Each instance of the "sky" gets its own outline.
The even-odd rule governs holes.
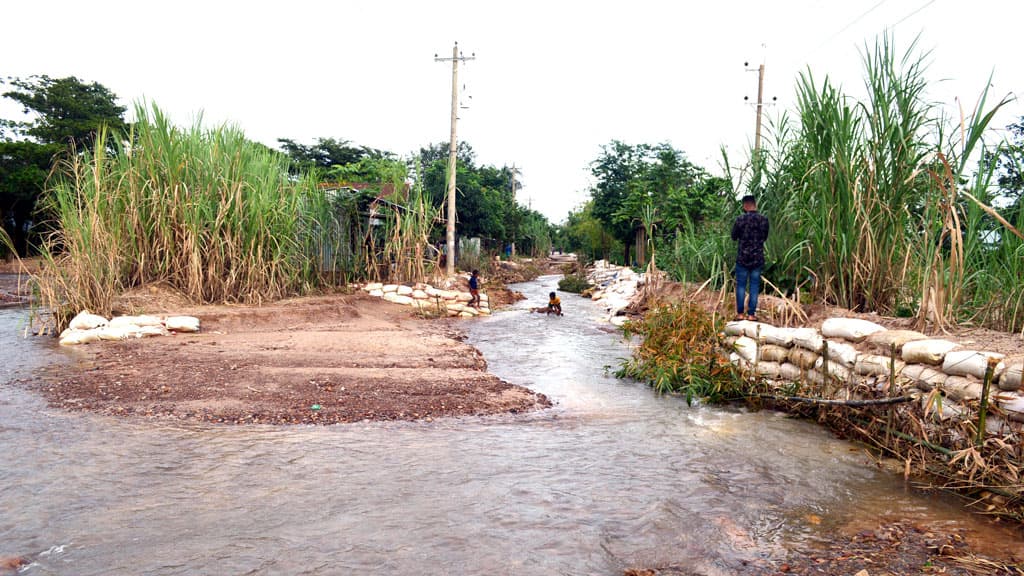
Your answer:
[[[765,120],[792,109],[798,73],[810,69],[818,79],[828,76],[854,96],[862,92],[862,53],[882,34],[891,33],[901,51],[916,39],[929,64],[929,100],[946,107],[951,119],[970,112],[991,77],[990,102],[1024,94],[1019,27],[1024,18],[1024,3],[1016,0],[805,0],[685,2],[650,1],[384,1],[131,1],[52,1],[5,3],[0,10],[0,77],[72,76],[106,85],[128,106],[142,98],[157,104],[178,123],[237,124],[252,139],[274,146],[279,137],[310,144],[316,137],[333,137],[406,155],[426,145],[449,140],[452,65],[434,60],[434,56],[450,57],[454,41],[470,60],[459,66],[460,101],[458,140],[472,144],[479,164],[517,165],[523,185],[517,200],[558,222],[588,198],[589,165],[613,138],[634,144],[669,142],[711,173],[722,174],[722,147],[734,166],[747,162],[754,132],[758,66],[764,64]],[[1024,100],[1004,106],[992,124],[1000,129],[1024,116]],[[20,108],[2,98],[0,117],[23,120]]]

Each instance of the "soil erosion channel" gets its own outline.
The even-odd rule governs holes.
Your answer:
[[[899,477],[874,469],[858,449],[813,426],[772,413],[689,407],[680,398],[658,397],[641,384],[618,381],[605,372],[628,352],[620,337],[597,327],[598,309],[588,300],[564,297],[566,316],[558,318],[528,312],[555,286],[554,276],[518,286],[530,299],[490,318],[468,322],[469,342],[481,350],[496,375],[548,395],[556,407],[527,414],[320,426],[219,425],[128,419],[48,408],[40,397],[20,386],[0,385],[0,440],[7,462],[0,472],[0,554],[19,554],[32,561],[25,574],[363,573],[384,574],[620,574],[626,566],[686,565],[695,574],[732,574],[781,561],[794,546],[806,545],[856,519],[891,515],[982,528],[981,524],[946,501],[910,492]],[[0,383],[13,379],[54,353],[47,343],[21,340],[13,329],[25,311],[0,311],[0,340],[4,354],[16,357],[0,371]]]

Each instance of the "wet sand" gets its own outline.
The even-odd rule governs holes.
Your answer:
[[[79,347],[85,358],[81,362],[35,382],[35,386],[53,406],[123,416],[181,419],[223,423],[324,424],[370,420],[429,420],[440,417],[522,412],[551,405],[544,395],[507,383],[487,372],[487,363],[477,350],[462,342],[457,321],[427,321],[414,317],[408,308],[358,294],[292,299],[260,307],[205,306],[183,311],[201,318],[202,332],[119,342],[98,342]]]

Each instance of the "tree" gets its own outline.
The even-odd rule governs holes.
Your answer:
[[[28,235],[36,205],[36,200],[42,192],[53,158],[62,151],[62,146],[51,144],[42,144],[26,141],[0,142],[0,221],[13,242],[16,251],[23,255],[28,253]]]
[[[7,83],[15,88],[2,94],[22,105],[24,113],[36,115],[31,121],[7,123],[15,133],[32,138],[43,144],[59,144],[82,149],[91,147],[98,130],[104,125],[109,128],[111,134],[120,134],[127,128],[123,118],[125,107],[118,105],[116,95],[98,82],[86,83],[73,76],[55,79],[45,75],[26,78],[8,78]]]
[[[126,127],[123,117],[125,108],[116,103],[117,98],[109,89],[98,83],[86,83],[74,77],[54,79],[44,75],[26,79],[8,78],[6,83],[14,88],[2,95],[19,103],[25,113],[35,115],[30,121],[3,120],[0,124],[0,169],[0,223],[11,237],[17,251],[24,256],[28,252],[30,228],[36,208],[36,201],[42,192],[54,158],[69,147],[80,150],[92,147],[96,136],[102,126],[106,126],[112,134],[122,134]],[[21,139],[9,139],[8,132]]]
[[[1005,145],[1000,148],[996,155],[996,166],[999,173],[997,181],[1000,195],[1011,203],[1004,211],[1004,216],[1012,223],[1020,223],[1022,214],[1022,198],[1024,198],[1024,116],[1017,122],[1006,127],[1010,134]]]
[[[336,166],[343,166],[355,163],[367,156],[391,154],[365,147],[355,146],[349,140],[330,138],[317,138],[314,144],[304,145],[287,138],[277,138],[282,150],[292,159],[292,171],[296,173],[309,171],[313,169],[328,170]]]

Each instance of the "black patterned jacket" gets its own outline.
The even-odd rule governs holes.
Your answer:
[[[765,262],[764,253],[764,243],[767,239],[770,226],[767,217],[756,211],[749,211],[739,216],[735,221],[732,229],[731,236],[734,241],[738,241],[738,247],[736,263],[747,268],[756,268],[763,267]]]

